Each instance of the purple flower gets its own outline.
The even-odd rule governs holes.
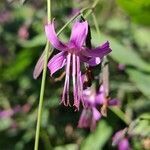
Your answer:
[[[72,73],[73,89],[74,105],[78,110],[79,108],[80,101],[84,102],[83,101],[82,94],[83,88],[83,84],[81,75],[81,62],[83,62],[91,66],[94,66],[99,64],[101,60],[100,59],[105,55],[106,55],[111,52],[111,50],[109,46],[109,42],[104,43],[103,45],[93,49],[89,49],[84,46],[88,31],[88,25],[87,21],[81,22],[75,22],[73,26],[71,35],[70,39],[68,43],[64,43],[59,40],[56,34],[54,27],[54,20],[52,23],[45,26],[45,29],[46,35],[53,47],[60,51],[58,54],[57,54],[49,61],[48,65],[49,71],[50,69],[51,76],[56,72],[65,66],[66,66],[66,74],[63,92],[62,97],[62,101],[66,106],[70,105],[69,100],[69,94],[70,76]]]
[[[115,133],[115,135],[113,137],[112,141],[112,145],[115,146],[117,145],[118,149],[119,150],[130,150],[130,147],[128,137],[126,137],[125,133],[126,135],[126,129],[123,130],[121,130]]]
[[[96,93],[94,89],[95,88],[87,88],[87,89],[83,91],[83,98],[85,107],[84,108],[82,112],[78,123],[78,127],[81,128],[88,128],[88,127],[92,130],[94,130],[96,126],[96,122],[101,118],[101,114],[100,113],[97,109],[96,106],[97,106],[96,97]]]
[[[101,105],[102,105],[101,109],[101,113],[103,116],[107,116],[107,107],[112,106],[116,106],[120,105],[120,104],[119,100],[115,99],[111,99],[105,96],[107,95],[105,94],[107,89],[105,89],[103,84],[102,84],[99,89],[99,91],[96,97],[96,102],[100,104]]]

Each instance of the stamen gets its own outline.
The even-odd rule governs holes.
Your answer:
[[[68,58],[68,62],[66,63],[68,63],[66,72],[68,72],[66,74],[68,79],[67,88],[67,105],[72,106],[70,105],[69,96],[69,90],[70,76],[70,70],[71,58],[71,54],[69,54]]]
[[[72,65],[72,71],[73,85],[73,91],[74,101],[74,105],[77,109],[79,107],[77,102],[78,102],[77,92],[76,85],[76,56],[77,55],[73,54],[73,58],[72,63],[73,67]]]
[[[67,57],[66,73],[65,81],[64,86],[62,98],[61,104],[63,102],[65,106],[69,106],[68,105],[70,106],[69,99],[69,82],[70,72],[70,68],[71,54],[69,53]],[[66,93],[67,95],[67,103],[66,100]]]

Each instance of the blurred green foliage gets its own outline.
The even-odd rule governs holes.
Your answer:
[[[144,0],[139,0],[141,1],[137,0],[117,0],[119,5],[128,13],[133,20],[134,21],[138,22],[138,23],[146,25],[150,25],[150,14],[149,16],[150,10],[150,1]]]
[[[136,150],[146,149],[144,142],[146,139],[150,139],[150,123],[149,119],[150,111],[150,92],[149,88],[150,84],[150,47],[149,43],[150,39],[150,31],[149,26],[150,22],[150,2],[146,0],[118,0],[117,2],[113,0],[101,1],[94,10],[101,32],[101,38],[97,34],[91,17],[90,15],[87,19],[90,24],[92,33],[92,44],[95,46],[106,40],[110,41],[113,52],[109,55],[110,73],[110,85],[111,89],[110,96],[118,98],[121,102],[121,108],[109,110],[107,118],[103,118],[98,124],[96,130],[91,134],[88,129],[78,129],[77,126],[80,112],[74,112],[73,108],[66,108],[59,104],[61,92],[63,85],[63,81],[57,82],[47,73],[46,90],[43,109],[42,122],[40,141],[40,149],[49,150],[49,149],[60,150],[74,150],[81,149],[85,150],[114,149],[111,144],[112,135],[117,131],[126,127],[128,122],[130,122],[129,129],[131,135],[131,147]],[[29,0],[20,2],[11,0],[13,1],[2,1],[0,4],[0,113],[7,110],[13,111],[17,105],[20,109],[15,113],[6,117],[0,117],[0,150],[16,150],[33,149],[34,143],[35,130],[38,102],[40,88],[41,76],[38,80],[34,80],[32,74],[35,65],[44,48],[46,39],[44,33],[44,25],[46,22],[46,5],[44,1]],[[84,0],[77,4],[77,0],[72,1],[62,0],[52,0],[52,16],[56,19],[57,32],[70,18],[74,9],[79,9],[91,5],[91,0]],[[64,41],[69,38],[70,26],[68,26],[59,37]],[[101,67],[96,67],[98,73]]]

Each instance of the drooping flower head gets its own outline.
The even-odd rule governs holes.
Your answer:
[[[101,114],[97,109],[96,93],[95,89],[92,87],[90,87],[86,89],[83,92],[83,99],[85,106],[86,107],[84,107],[79,120],[78,125],[79,128],[91,128],[89,129],[94,130],[96,126],[97,121],[101,118]]]
[[[119,130],[121,131],[116,132],[112,139],[112,144],[113,146],[117,146],[118,148],[118,150],[130,150],[130,146],[128,137],[124,134],[126,134],[126,128],[123,130]]]
[[[50,69],[51,76],[56,72],[65,66],[66,75],[62,97],[62,101],[66,106],[70,104],[69,101],[69,93],[70,77],[72,74],[73,88],[73,93],[74,105],[78,110],[79,108],[80,101],[84,102],[83,101],[82,93],[83,89],[82,77],[80,76],[82,75],[81,70],[81,63],[85,63],[91,66],[94,66],[99,64],[104,55],[106,55],[111,52],[111,50],[109,46],[109,42],[107,42],[97,48],[91,49],[85,47],[85,42],[88,32],[88,25],[87,21],[79,22],[78,21],[74,23],[71,34],[70,39],[68,43],[64,43],[59,40],[55,31],[54,26],[54,20],[52,23],[45,26],[45,29],[46,35],[48,39],[54,48],[61,51],[57,54],[49,61],[48,65],[49,71]]]
[[[106,116],[106,111],[105,109],[105,113],[103,109],[104,105],[105,107],[106,110],[109,105],[110,106],[115,106],[119,105],[119,101],[116,99],[109,99],[105,97],[103,84],[102,84],[97,92],[94,86],[89,87],[84,90],[83,91],[83,95],[84,107],[82,112],[78,123],[78,127],[82,128],[86,128],[90,127],[91,130],[95,129],[96,125],[96,123],[101,117],[102,116]]]

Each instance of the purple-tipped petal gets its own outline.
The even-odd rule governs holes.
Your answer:
[[[120,101],[116,99],[112,99],[108,101],[108,105],[111,106],[116,106],[120,105]]]
[[[48,67],[51,73],[51,76],[57,71],[63,67],[66,63],[66,55],[68,55],[64,52],[61,52],[59,53],[52,58],[48,63]]]
[[[45,30],[46,36],[54,48],[55,48],[61,51],[64,51],[68,49],[68,47],[58,39],[57,35],[54,28],[54,22],[50,23],[52,24],[45,25]]]
[[[82,52],[82,54],[88,57],[97,57],[102,58],[106,55],[112,51],[110,47],[109,48],[109,43],[107,40],[107,42],[100,46],[94,49],[84,49]]]
[[[71,43],[75,45],[75,46],[80,48],[84,44],[88,31],[88,25],[87,21],[83,21],[85,22],[78,22],[74,23],[71,34],[70,38],[70,42],[68,43]]]
[[[95,66],[99,64],[100,64],[101,60],[99,57],[94,57],[96,58],[92,58],[88,61],[86,62],[91,66]]]

